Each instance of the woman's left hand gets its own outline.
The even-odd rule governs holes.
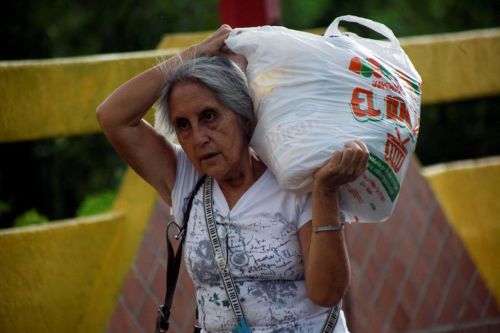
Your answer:
[[[361,140],[354,140],[345,144],[345,148],[334,152],[332,156],[327,163],[317,170],[314,174],[314,186],[327,191],[335,191],[339,187],[355,180],[366,170],[369,157],[369,151],[366,145]]]

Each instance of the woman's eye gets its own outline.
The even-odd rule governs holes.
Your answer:
[[[216,116],[216,112],[212,111],[205,111],[203,114],[203,118],[208,121],[210,121],[214,120]]]
[[[185,130],[189,128],[189,122],[187,120],[179,119],[176,123],[176,125],[177,129],[181,130]]]

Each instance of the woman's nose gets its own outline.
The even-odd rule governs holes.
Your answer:
[[[194,126],[193,129],[193,139],[195,144],[199,146],[202,146],[209,142],[209,137],[207,132],[205,128],[202,127],[204,126]]]

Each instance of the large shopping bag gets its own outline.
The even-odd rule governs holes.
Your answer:
[[[346,221],[368,222],[383,221],[390,216],[397,201],[401,185],[415,148],[419,128],[421,89],[421,79],[391,30],[379,23],[367,19],[351,16],[343,16],[334,20],[323,36],[272,26],[234,29],[225,43],[234,52],[245,56],[248,62],[247,75],[258,121],[251,143],[252,147],[273,172],[283,189],[295,191],[307,191],[311,189],[313,172],[326,162],[335,150],[343,148],[346,142],[355,139],[363,139],[371,152],[367,171],[357,180],[340,188],[340,207]],[[339,30],[340,21],[351,21],[372,29],[388,40],[376,40],[360,37],[352,33],[344,33]]]

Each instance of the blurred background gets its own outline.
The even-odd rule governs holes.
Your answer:
[[[5,2],[0,13],[1,60],[40,59],[155,49],[165,33],[213,30],[220,24],[218,0],[152,0],[64,1],[21,0]],[[126,167],[101,135],[84,135],[44,140],[0,144],[0,228],[25,225],[76,216],[90,215],[108,210],[112,204]],[[397,37],[442,33],[500,26],[500,3],[495,0],[472,1],[458,0],[422,0],[418,1],[368,0],[337,1],[333,0],[281,0],[281,25],[295,29],[307,29],[328,26],[335,17],[348,14],[366,17],[383,23],[392,29]],[[470,100],[427,106],[422,109],[421,128],[417,151],[418,160],[424,165],[500,154],[500,113],[495,110],[500,98],[496,96],[479,100]]]

